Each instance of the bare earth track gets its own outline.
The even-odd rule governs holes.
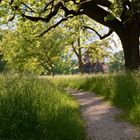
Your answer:
[[[68,92],[76,98],[79,102],[81,106],[81,112],[86,124],[86,129],[88,137],[89,140],[138,140],[138,138],[140,135],[139,131],[134,127],[128,123],[127,122],[119,121],[115,117],[121,114],[121,111],[118,109],[112,106],[108,103],[102,100],[104,99],[101,97],[96,96],[94,93],[80,91],[78,90],[70,90],[69,88]]]

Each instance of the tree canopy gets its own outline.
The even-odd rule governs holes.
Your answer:
[[[41,24],[43,23],[39,23],[36,25],[29,21],[25,21],[27,22],[20,22],[15,30],[4,30],[2,34],[2,38],[0,42],[0,50],[2,53],[4,58],[7,62],[7,69],[10,70],[18,71],[23,72],[23,71],[37,73],[45,73],[52,74],[56,72],[57,70],[57,73],[61,73],[60,71],[58,72],[60,65],[65,69],[65,63],[63,60],[65,48],[64,44],[65,42],[65,37],[61,30],[63,29],[59,28],[56,28],[58,29],[40,38],[36,38],[36,32],[39,32],[44,25]],[[34,27],[37,26],[37,28]]]
[[[139,60],[140,55],[139,52],[139,47],[140,25],[140,4],[139,0],[62,0],[64,1],[56,0],[27,0],[29,1],[23,0],[2,0],[0,1],[1,5],[1,9],[0,11],[1,19],[1,23],[7,22],[15,20],[15,21],[28,19],[34,22],[42,21],[46,23],[51,22],[53,21],[53,25],[49,26],[48,27],[48,28],[40,33],[40,35],[42,35],[61,24],[62,27],[62,22],[70,19],[76,16],[81,15],[86,15],[92,19],[110,28],[109,32],[103,37],[93,28],[89,27],[85,27],[91,29],[97,33],[101,40],[109,35],[114,31],[117,33],[120,38],[123,48],[125,61],[125,65],[126,69],[138,69],[140,63]]]

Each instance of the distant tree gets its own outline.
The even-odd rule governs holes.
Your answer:
[[[91,21],[86,18],[88,17],[82,16],[78,16],[74,18],[73,17],[73,22],[67,22],[65,23],[66,31],[65,31],[67,36],[66,43],[66,44],[69,48],[72,53],[74,53],[77,58],[78,61],[77,61],[80,73],[84,73],[84,64],[85,62],[83,61],[85,53],[87,51],[90,56],[90,58],[92,62],[96,60],[97,58],[103,61],[103,59],[109,56],[109,54],[108,49],[112,47],[109,44],[109,39],[106,39],[102,40],[98,35],[98,33],[94,32],[93,29],[88,27],[89,26],[92,24],[93,25],[94,25],[97,30],[98,31],[102,31],[103,33],[104,28],[100,25],[97,26],[95,22],[91,20]],[[70,32],[67,32],[68,31]]]
[[[73,18],[73,22],[65,22],[65,32],[66,32],[65,34],[67,35],[66,44],[67,48],[68,46],[69,51],[72,55],[74,54],[77,58],[78,68],[80,73],[83,73],[83,62],[82,58],[83,56],[84,50],[86,47],[85,42],[84,42],[87,38],[85,32],[83,32],[83,19],[85,19],[81,16],[76,16],[78,17]],[[66,31],[70,30],[69,31],[69,32]]]
[[[124,56],[123,51],[118,51],[120,52],[115,53],[113,57],[113,58],[109,63],[110,72],[118,71],[116,72],[120,71],[123,71],[125,69],[124,62]]]
[[[65,65],[69,63],[64,62],[63,59],[63,53],[65,49],[64,42],[64,35],[60,33],[62,29],[58,29],[53,32],[48,33],[50,34],[45,35],[42,37],[36,37],[36,32],[39,32],[44,25],[41,24],[43,23],[37,23],[37,28],[35,27],[36,25],[28,21],[27,21],[23,24],[22,22],[17,26],[16,30],[5,30],[3,36],[2,40],[0,43],[0,47],[2,52],[3,52],[5,60],[7,61],[7,67],[12,70],[23,72],[28,71],[26,72],[43,73],[52,74],[56,73],[61,71],[62,74],[63,72],[64,71],[59,67],[68,67]]]
[[[53,74],[51,75],[58,74],[62,74],[64,71],[65,67],[67,67],[66,64],[66,62],[68,66],[68,63],[65,61],[63,56],[65,48],[64,43],[64,41],[63,34],[60,34],[60,29],[59,29],[52,32],[47,35],[42,37],[43,38],[38,38],[39,40],[39,44],[37,48],[33,50],[35,57],[37,57],[39,62],[41,66],[43,66],[46,71],[48,71],[48,74]]]
[[[110,38],[109,38],[102,40],[98,40],[90,44],[89,43],[89,47],[87,49],[88,54],[90,55],[92,62],[96,62],[97,58],[99,60],[97,61],[104,62],[106,58],[111,58],[112,54],[112,52],[110,50],[112,49],[109,40],[110,42]]]

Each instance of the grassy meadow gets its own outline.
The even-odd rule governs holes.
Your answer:
[[[83,122],[80,115],[79,110],[79,105],[71,96],[66,93],[62,87],[54,85],[50,80],[46,79],[41,79],[33,77],[19,76],[14,77],[4,76],[0,76],[0,140],[85,140],[85,134],[83,126]]]
[[[61,85],[72,88],[81,89],[85,91],[90,91],[94,92],[98,95],[100,96],[104,96],[105,100],[107,100],[111,102],[114,105],[123,109],[124,110],[124,114],[121,117],[140,127],[140,73],[139,73],[133,72],[135,73],[124,73],[108,74],[88,75],[84,75],[66,76],[63,77],[61,76],[56,77],[56,81]]]
[[[87,91],[92,91],[99,95],[104,96],[105,99],[110,101],[112,104],[121,108],[124,110],[123,118],[126,119],[140,127],[140,73],[119,73],[115,74],[81,75],[58,76],[50,77],[52,76],[42,77],[20,76],[7,76],[1,75],[0,78],[0,140],[86,140],[85,132],[84,127],[84,123],[80,114],[79,109],[79,105],[75,99],[65,92],[65,87],[81,89]]]

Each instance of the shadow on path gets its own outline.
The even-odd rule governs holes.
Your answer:
[[[128,123],[127,122],[119,121],[115,119],[116,117],[117,116],[121,114],[121,111],[118,109],[112,106],[107,102],[103,101],[103,98],[101,97],[96,96],[94,93],[86,92],[75,90],[70,90],[69,88],[68,93],[69,93],[75,97],[80,103],[81,107],[81,112],[84,119],[86,123],[86,128],[89,139],[94,140],[136,140],[140,135],[140,134],[136,128],[132,126]]]

